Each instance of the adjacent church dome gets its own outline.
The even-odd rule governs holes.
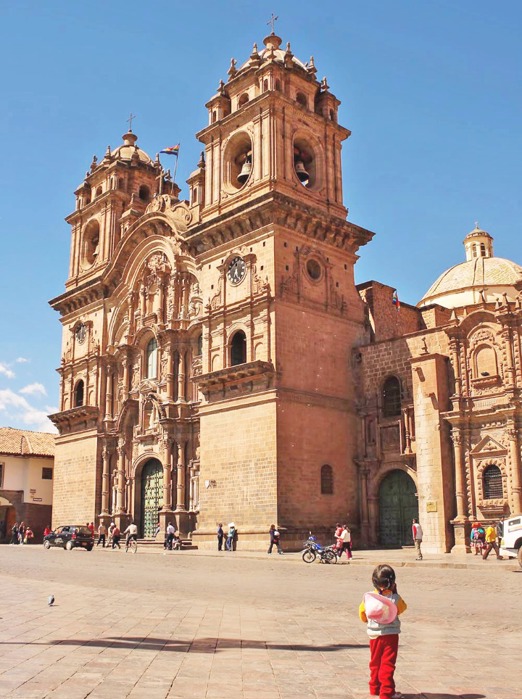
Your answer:
[[[443,273],[435,282],[417,305],[421,307],[435,303],[448,308],[457,308],[476,304],[493,302],[507,294],[507,300],[514,300],[522,289],[522,267],[511,261],[493,256],[493,237],[477,227],[464,238],[466,261],[451,268]]]
[[[135,145],[138,138],[139,137],[130,130],[122,136],[124,143],[111,152],[111,158],[118,160],[138,160],[143,163],[148,164],[153,164],[153,161],[147,153]]]

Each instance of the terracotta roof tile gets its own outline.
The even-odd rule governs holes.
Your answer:
[[[24,455],[55,456],[55,435],[50,433],[37,432],[6,427],[0,427],[0,454]]]

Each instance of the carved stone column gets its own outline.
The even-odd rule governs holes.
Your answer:
[[[179,444],[178,452],[177,471],[177,489],[176,508],[176,512],[181,511],[186,511],[185,496],[185,471],[186,467],[185,460],[185,442]]]
[[[110,363],[105,367],[106,377],[106,384],[105,407],[105,420],[110,420],[113,416],[113,382],[114,368]]]
[[[454,531],[455,543],[452,549],[452,553],[470,553],[469,536],[468,505],[466,494],[466,471],[463,438],[459,429],[454,427],[451,436],[454,452],[456,501],[457,513],[455,519],[451,521]]]
[[[178,400],[182,401],[186,401],[185,384],[185,375],[186,353],[187,353],[186,349],[180,347],[178,354],[179,359],[178,376]]]
[[[110,481],[109,467],[110,465],[110,452],[105,446],[102,451],[102,481],[101,504],[101,510],[100,517],[109,517],[109,503]]]
[[[163,511],[172,511],[172,505],[171,498],[172,494],[171,471],[171,462],[172,446],[169,439],[165,437],[164,442],[163,471]]]
[[[116,494],[116,504],[115,511],[117,515],[125,512],[124,505],[125,470],[125,442],[121,439],[117,449],[118,459],[117,471]]]
[[[522,478],[521,469],[520,446],[520,442],[518,438],[517,430],[512,427],[507,430],[507,434],[510,444],[511,480],[511,501],[512,513],[518,513],[522,512]]]
[[[361,529],[361,543],[368,546],[370,537],[369,526],[368,490],[368,482],[369,470],[361,464],[358,464],[358,472],[360,491],[361,496],[360,505]]]

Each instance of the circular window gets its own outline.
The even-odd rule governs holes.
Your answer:
[[[309,276],[314,282],[320,279],[322,275],[322,267],[320,263],[315,259],[312,258],[307,261],[306,265],[306,269]]]

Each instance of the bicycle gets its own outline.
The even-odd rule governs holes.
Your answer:
[[[130,549],[134,555],[137,551],[137,543],[136,539],[132,536],[131,536],[127,538],[125,548],[125,552],[127,553]]]

